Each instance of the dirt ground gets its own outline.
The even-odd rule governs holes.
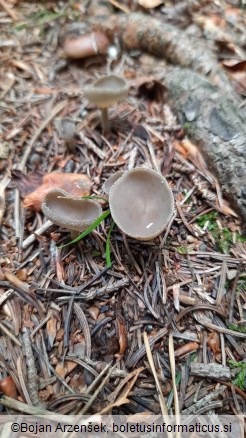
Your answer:
[[[30,2],[0,0],[1,49],[0,54],[0,174],[1,249],[0,256],[0,370],[1,412],[47,413],[78,414],[112,413],[116,414],[161,413],[165,409],[170,413],[245,414],[246,343],[246,245],[239,218],[223,195],[219,182],[209,170],[196,145],[189,137],[189,126],[182,123],[169,100],[163,77],[169,62],[137,48],[127,50],[117,34],[109,36],[109,42],[101,53],[81,54],[81,59],[70,59],[64,42],[96,30],[96,25],[91,25],[94,15],[139,13],[164,21],[209,46],[243,104],[246,95],[245,12],[243,2],[197,1],[105,1],[50,1]],[[70,231],[48,221],[40,207],[45,191],[56,188],[52,173],[58,174],[59,182],[69,192],[71,173],[86,176],[80,186],[83,195],[97,196],[103,212],[108,210],[108,200],[103,190],[103,183],[118,170],[125,171],[139,166],[147,166],[159,172],[166,178],[175,200],[175,211],[165,231],[156,238],[146,242],[127,237],[113,222],[110,215],[82,239],[66,246],[71,240]],[[126,98],[109,109],[110,134],[102,135],[98,108],[84,96],[84,87],[110,72],[120,75],[128,81],[129,92]],[[129,212],[137,206],[129,204]]]

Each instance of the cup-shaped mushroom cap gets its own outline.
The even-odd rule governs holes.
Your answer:
[[[127,81],[123,78],[116,75],[112,74],[110,75],[101,77],[101,78],[93,82],[92,84],[85,87],[84,94],[87,99],[92,103],[97,105],[100,108],[107,108],[110,106],[115,104],[126,97],[128,93],[128,85]]]
[[[150,240],[161,234],[167,225],[174,211],[174,201],[172,192],[169,187],[165,178],[158,173],[150,169],[142,168],[136,168],[127,172],[116,181],[111,188],[109,194],[109,203],[113,219],[118,226],[126,235],[139,240]]]
[[[104,183],[102,188],[104,192],[108,195],[112,186],[125,172],[123,171],[117,171],[117,172],[108,178]]]
[[[60,226],[69,230],[83,231],[89,226],[102,214],[102,210],[100,204],[93,200],[87,199],[83,199],[79,197],[74,197],[65,191],[58,189],[54,189],[47,193],[42,204],[42,211],[47,218],[55,224]]]

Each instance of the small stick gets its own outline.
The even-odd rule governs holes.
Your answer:
[[[27,160],[31,152],[33,146],[42,132],[55,116],[61,112],[67,104],[67,101],[62,101],[57,104],[49,116],[43,122],[32,138],[27,146],[20,163],[17,168],[22,171],[24,170],[26,163]]]
[[[52,222],[48,220],[32,234],[26,239],[24,240],[22,244],[22,248],[24,249],[31,245],[36,239],[37,236],[40,235],[41,235],[49,229],[53,224]]]
[[[0,0],[0,4],[4,10],[11,18],[15,23],[17,20],[17,16],[8,5],[4,0]]]
[[[236,289],[238,284],[239,279],[242,267],[242,261],[239,262],[237,269],[237,273],[234,280],[232,289],[231,293],[231,297],[229,311],[229,323],[232,323],[233,319],[233,310],[236,293]]]
[[[109,370],[109,371],[97,389],[92,396],[85,405],[82,409],[80,413],[81,415],[85,415],[85,414],[92,404],[95,399],[96,399],[100,392],[109,380],[111,376],[113,370],[116,368],[117,364],[116,364],[111,368]],[[106,368],[107,368],[111,367],[111,363],[110,362]]]
[[[152,354],[148,337],[146,332],[144,332],[144,342],[147,356],[152,373],[154,377],[156,387],[159,399],[161,409],[163,417],[168,416],[168,411],[166,403],[162,393],[162,389],[156,372]],[[171,436],[173,435],[168,435]]]
[[[17,339],[15,335],[13,335],[1,322],[0,324],[0,329],[8,336],[18,345],[21,347],[22,347],[22,346],[21,342]]]
[[[0,225],[1,223],[5,209],[6,202],[5,201],[5,190],[8,185],[10,181],[10,179],[8,175],[5,175],[1,181],[0,184]]]
[[[174,401],[174,405],[175,417],[176,415],[175,421],[180,422],[180,412],[178,394],[176,385],[175,366],[175,357],[174,348],[173,337],[171,333],[169,336],[169,351],[170,367],[171,371],[173,388]],[[176,438],[181,438],[180,431],[176,431]]]
[[[85,145],[88,149],[92,150],[100,159],[104,159],[106,156],[105,152],[94,144],[94,143],[81,132],[80,131],[79,136],[81,140]]]

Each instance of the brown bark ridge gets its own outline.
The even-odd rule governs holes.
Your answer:
[[[124,48],[130,50],[135,49],[139,49],[166,60],[172,64],[191,69],[208,77],[211,82],[216,86],[220,87],[225,91],[230,92],[234,97],[236,101],[240,102],[240,98],[234,90],[228,78],[227,74],[219,64],[217,58],[217,49],[213,41],[191,35],[185,29],[181,29],[169,23],[165,22],[165,19],[160,20],[141,13],[133,13],[129,14],[113,14],[102,17],[96,16],[92,17],[88,20],[88,24],[107,33],[112,37],[117,36]]]
[[[212,170],[219,180],[223,191],[225,195],[230,201],[235,210],[245,223],[246,219],[246,127],[243,119],[238,112],[234,102],[221,91],[202,76],[188,69],[183,69],[176,67],[168,68],[164,78],[164,83],[167,88],[173,107],[177,112],[181,121],[189,136],[198,146],[206,160],[208,168]]]
[[[194,362],[190,364],[190,371],[191,375],[216,379],[222,379],[231,380],[231,375],[230,368],[226,366],[216,363],[211,363],[207,364],[201,363],[194,363]]]

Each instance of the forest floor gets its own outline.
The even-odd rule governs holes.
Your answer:
[[[169,413],[190,413],[245,414],[246,386],[246,246],[238,217],[223,198],[218,182],[208,169],[197,148],[186,134],[186,129],[176,117],[160,78],[167,62],[137,49],[127,51],[121,48],[116,35],[107,54],[91,56],[80,60],[69,60],[63,52],[65,33],[82,31],[93,9],[93,1],[24,2],[0,0],[1,49],[0,58],[0,132],[2,139],[0,147],[0,215],[1,219],[0,290],[0,387],[2,394],[2,412],[46,413],[75,414],[115,413],[134,414],[143,412],[158,414],[166,407]],[[176,210],[166,231],[152,241],[144,242],[128,238],[115,225],[110,236],[110,254],[112,265],[108,264],[109,249],[106,245],[111,222],[110,216],[78,243],[59,248],[72,240],[68,230],[49,223],[40,209],[44,189],[43,178],[53,172],[58,173],[64,183],[71,173],[86,175],[88,179],[88,195],[104,196],[102,184],[117,171],[145,165],[160,171],[166,178],[175,198]],[[115,14],[130,14],[137,11],[172,24],[209,44],[236,90],[242,97],[246,97],[245,25],[245,11],[241,2],[168,2],[142,1],[105,1]],[[110,135],[102,136],[97,108],[84,97],[84,86],[110,71],[123,75],[129,82],[129,96],[108,111],[112,128]],[[71,121],[69,134],[63,133],[64,120]],[[101,201],[103,210],[107,209],[107,201]],[[177,389],[179,403],[173,403]],[[146,8],[156,3],[157,8]]]

